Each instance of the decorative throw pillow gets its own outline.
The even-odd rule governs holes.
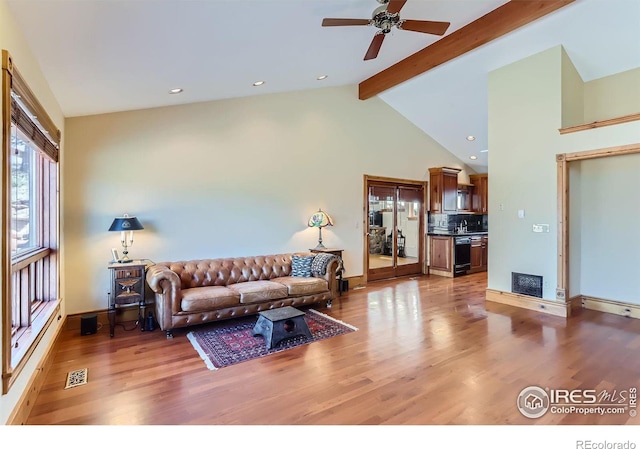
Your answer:
[[[314,256],[304,256],[292,255],[292,276],[297,277],[311,277],[311,266]]]

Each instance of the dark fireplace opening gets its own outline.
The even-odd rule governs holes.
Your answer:
[[[543,290],[543,278],[542,276],[512,272],[512,292],[540,298],[542,298]]]

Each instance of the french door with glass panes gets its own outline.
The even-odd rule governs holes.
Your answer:
[[[376,280],[415,274],[421,274],[424,263],[424,219],[425,215],[424,200],[426,182],[417,181],[393,180],[385,178],[365,177],[366,181],[368,228],[366,234],[366,242],[367,280]]]

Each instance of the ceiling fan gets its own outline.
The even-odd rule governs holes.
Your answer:
[[[372,18],[368,19],[328,18],[323,19],[322,26],[347,26],[372,25],[380,29],[375,35],[363,60],[369,60],[377,57],[385,37],[391,30],[394,26],[399,29],[437,35],[443,35],[449,27],[450,22],[442,22],[419,20],[401,20],[399,13],[407,0],[377,0],[381,5],[373,11]]]

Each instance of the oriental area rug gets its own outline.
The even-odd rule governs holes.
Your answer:
[[[307,309],[304,317],[312,336],[311,340],[304,336],[295,336],[282,341],[275,348],[267,349],[264,337],[260,335],[253,336],[252,332],[258,316],[248,317],[198,328],[188,333],[187,337],[210,370],[216,370],[220,368],[272,354],[310,343],[345,334],[358,330],[357,328],[312,309]]]

